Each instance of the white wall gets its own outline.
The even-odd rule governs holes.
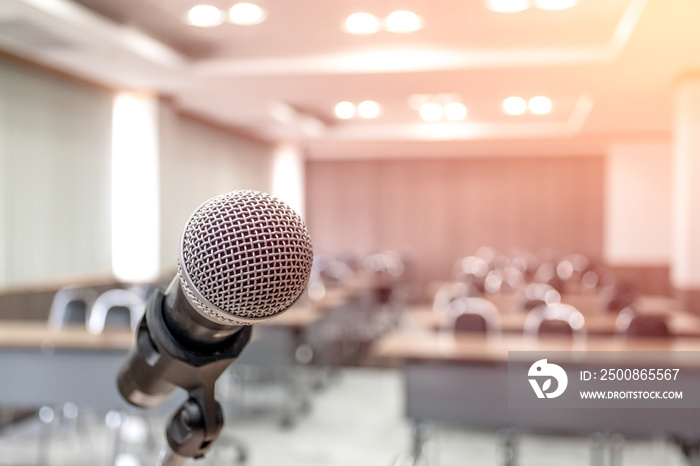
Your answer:
[[[674,179],[673,204],[673,255],[671,277],[674,287],[684,289],[700,289],[700,187],[698,183],[700,172],[700,136],[697,131],[700,126],[700,81],[696,78],[682,81],[675,93],[673,144],[673,175]]]
[[[291,143],[282,143],[276,146],[273,155],[271,194],[284,202],[298,213],[303,219],[305,212],[305,159],[304,154],[299,144]]]
[[[660,143],[649,143],[645,144],[622,144],[611,146],[607,155],[606,166],[604,259],[609,265],[629,266],[640,265],[659,266],[668,266],[671,259],[671,198],[672,176],[671,171],[672,149],[670,144]]]
[[[112,93],[106,90],[47,73],[14,61],[0,58],[0,287],[37,282],[60,275],[81,272],[108,272],[110,268],[110,160]]]
[[[161,270],[166,273],[173,272],[176,268],[182,232],[188,218],[197,207],[213,196],[233,190],[250,189],[270,192],[272,175],[272,146],[241,137],[228,130],[180,115],[168,102],[161,102],[160,119],[161,229]]]

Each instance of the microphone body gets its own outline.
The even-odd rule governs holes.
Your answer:
[[[146,408],[151,408],[161,404],[177,386],[189,391],[199,386],[213,386],[220,375],[240,353],[250,339],[252,326],[226,326],[209,321],[198,315],[184,297],[183,291],[175,279],[165,294],[158,290],[151,295],[144,315],[136,331],[136,343],[121,366],[117,379],[118,389],[123,398],[133,405]]]
[[[197,458],[203,456],[217,436],[223,425],[222,409],[214,397],[215,380],[241,353],[251,336],[251,324],[267,319],[287,310],[299,298],[308,283],[313,257],[311,242],[303,221],[290,207],[270,195],[254,191],[235,191],[211,199],[198,208],[189,219],[184,229],[178,263],[178,273],[164,294],[158,290],[152,294],[136,333],[136,342],[118,372],[117,386],[124,399],[133,405],[148,408],[158,405],[177,387],[185,389],[190,397],[172,419],[167,431],[168,443],[178,455]]]

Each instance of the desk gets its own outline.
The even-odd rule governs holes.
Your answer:
[[[0,329],[0,406],[35,407],[73,402],[83,406],[109,409],[128,407],[118,393],[115,380],[118,369],[134,339],[133,331],[111,331],[98,335],[89,334],[84,328],[69,329],[58,331],[50,329],[44,322],[29,322],[1,321]]]
[[[121,330],[108,330],[99,335],[90,334],[83,327],[67,328],[60,330],[50,329],[45,322],[23,321],[0,321],[0,406],[35,407],[73,402],[81,406],[109,409],[129,406],[120,396],[116,387],[116,377],[118,370],[134,341],[134,332],[129,329]],[[257,325],[256,328],[274,333],[276,328],[294,337],[295,333],[319,319],[319,313],[312,309],[300,306],[289,310],[278,317]],[[285,356],[293,358],[295,346],[284,347]]]
[[[700,338],[700,316],[684,311],[667,311],[656,311],[652,313],[665,316],[670,330],[673,335],[684,338]],[[434,312],[430,305],[416,306],[408,309],[404,317],[404,324],[409,328],[428,328],[434,330],[440,329],[446,322],[444,314]],[[608,313],[604,314],[585,314],[585,329],[589,335],[615,335],[617,315]],[[501,328],[503,333],[522,333],[527,313],[501,313],[500,318]],[[652,311],[645,311],[651,314]]]
[[[574,346],[571,341],[560,337],[534,339],[513,335],[491,338],[469,336],[445,337],[429,332],[415,333],[395,332],[381,339],[373,348],[373,357],[404,361],[407,417],[415,421],[444,421],[479,427],[498,428],[514,428],[547,432],[589,434],[595,432],[617,432],[633,436],[648,436],[659,433],[700,438],[700,409],[549,409],[545,410],[508,408],[507,351],[564,351],[573,350],[600,351],[629,351],[629,363],[640,362],[634,358],[637,351],[665,351],[667,367],[674,367],[681,364],[697,378],[700,390],[700,340],[619,340],[608,338],[590,338],[581,346]],[[698,351],[698,358],[690,358],[679,351]]]

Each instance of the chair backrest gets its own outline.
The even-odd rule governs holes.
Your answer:
[[[144,299],[136,294],[130,291],[122,289],[112,289],[101,294],[94,303],[90,311],[87,324],[89,332],[96,334],[102,333],[105,327],[119,326],[128,327],[135,329],[144,313],[146,304]]]
[[[524,334],[530,336],[537,336],[545,334],[550,335],[568,335],[576,339],[585,338],[586,334],[585,327],[585,320],[583,316],[577,309],[570,305],[558,303],[540,306],[530,311],[527,316],[524,325]]]
[[[477,333],[492,334],[500,332],[500,319],[497,307],[487,299],[478,297],[464,297],[453,300],[449,307],[448,314],[448,321],[446,328],[450,331],[456,333]]]
[[[601,291],[601,306],[605,311],[618,312],[625,308],[633,305],[639,297],[640,293],[637,288],[630,284],[622,282],[605,285]]]
[[[656,314],[638,314],[629,308],[625,308],[618,316],[616,323],[616,334],[631,337],[670,338],[672,335],[665,316]]]
[[[477,295],[478,291],[473,286],[473,285],[462,282],[452,282],[441,286],[435,295],[433,302],[433,311],[440,313],[448,313],[452,302],[458,299]]]
[[[543,283],[531,283],[525,287],[519,299],[518,307],[523,311],[528,312],[540,306],[553,305],[560,303],[561,299],[560,293],[553,286]]]
[[[97,297],[97,292],[90,288],[76,287],[66,287],[57,291],[54,296],[52,302],[48,322],[50,327],[58,329],[68,325],[80,325],[84,326],[87,324],[88,314]]]

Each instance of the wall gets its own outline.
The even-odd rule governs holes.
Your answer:
[[[235,134],[228,130],[180,113],[167,101],[161,101],[159,118],[160,173],[161,243],[161,270],[166,274],[172,274],[176,268],[182,232],[188,218],[197,207],[213,196],[233,190],[247,189],[271,191],[273,147]]]
[[[603,254],[603,205],[604,157],[585,157],[502,158],[496,157],[435,160],[367,160],[347,161],[307,160],[307,219],[316,252],[331,254],[348,253],[363,254],[385,248],[397,249],[412,254],[422,284],[449,278],[452,266],[459,257],[473,253],[481,246],[490,246],[502,251],[517,247],[535,251],[546,247],[562,253],[582,252],[598,262]]]
[[[112,93],[104,89],[44,71],[8,58],[0,57],[0,287],[38,282],[50,277],[79,272],[108,272],[110,267],[110,235],[109,196]]]
[[[111,253],[110,188],[112,116],[114,92],[13,59],[0,57],[0,288],[29,289],[34,285],[55,289],[68,280],[89,276],[100,281],[111,275]],[[230,129],[179,114],[167,100],[159,103],[159,127],[160,179],[161,265],[163,273],[170,276],[175,268],[182,230],[188,217],[197,206],[214,195],[236,189],[271,190],[273,147],[233,133]]]
[[[604,259],[612,271],[625,280],[634,283],[648,293],[670,294],[669,269],[671,254],[671,201],[672,183],[671,168],[672,152],[670,144],[662,143],[647,144],[620,144],[611,146],[606,158],[605,181],[605,226]]]

